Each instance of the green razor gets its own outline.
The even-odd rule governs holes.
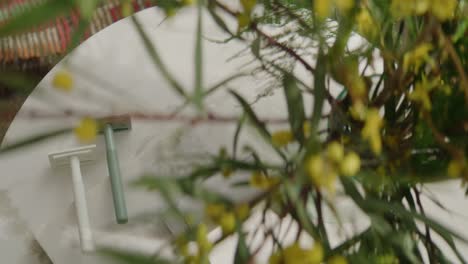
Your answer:
[[[104,134],[106,149],[107,162],[113,198],[114,208],[116,220],[118,224],[124,224],[128,222],[128,216],[125,197],[121,175],[119,161],[113,135],[115,130],[115,132],[127,130],[131,130],[131,119],[127,116],[119,116],[115,117],[104,118],[100,120],[100,132]]]

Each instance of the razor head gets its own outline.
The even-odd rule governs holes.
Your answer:
[[[87,146],[80,147],[64,150],[65,151],[54,152],[49,154],[49,160],[52,167],[57,167],[66,165],[70,163],[70,157],[74,156],[78,157],[81,163],[85,163],[90,162],[96,159],[96,152],[95,154],[96,145],[89,145]]]
[[[110,125],[114,131],[130,130],[132,126],[131,123],[131,119],[129,115],[120,115],[122,116],[117,116],[105,117],[98,120],[99,126],[99,132],[102,133],[107,125]]]

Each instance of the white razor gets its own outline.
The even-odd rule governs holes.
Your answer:
[[[76,212],[78,220],[78,226],[81,249],[84,253],[95,251],[95,247],[91,228],[89,218],[86,197],[80,164],[85,162],[89,162],[95,159],[95,151],[96,145],[90,145],[88,146],[80,147],[54,153],[50,153],[49,156],[50,163],[53,168],[70,164],[73,182],[74,197]]]

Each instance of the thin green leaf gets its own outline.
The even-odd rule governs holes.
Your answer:
[[[233,80],[234,80],[238,78],[248,76],[249,74],[244,73],[240,73],[228,77],[215,84],[203,92],[203,96],[206,96],[214,92],[218,89],[222,87]]]
[[[215,23],[223,30],[229,35],[231,36],[229,39],[229,40],[234,39],[234,35],[235,36],[230,30],[224,21],[214,10],[214,5],[212,5],[213,0],[209,0],[210,2],[208,9],[209,12]]]
[[[167,68],[160,57],[157,50],[155,46],[144,31],[141,25],[136,16],[132,16],[131,18],[135,27],[141,38],[147,51],[152,59],[154,65],[177,93],[181,96],[188,100],[188,97],[183,87],[179,83],[172,75]]]
[[[238,187],[245,187],[250,186],[250,181],[238,181],[240,182],[236,182],[230,185],[231,186],[235,188]]]
[[[69,53],[78,46],[81,42],[86,31],[89,27],[90,23],[90,20],[86,20],[81,18],[79,21],[77,28],[76,28],[71,37],[71,40],[67,48],[67,53]]]
[[[320,120],[321,116],[326,93],[325,79],[326,77],[326,60],[324,55],[320,49],[316,65],[316,71],[314,77],[314,88],[313,93],[314,97],[313,110],[311,120],[312,129],[317,130],[318,123]]]
[[[235,160],[237,153],[237,148],[240,135],[240,133],[241,131],[246,118],[245,119],[245,115],[242,115],[242,116],[237,123],[235,132],[233,140],[233,157]]]
[[[466,35],[465,32],[467,31],[468,27],[468,18],[465,18],[458,26],[456,30],[456,31],[452,37],[452,42],[456,43],[459,40],[464,36]]]
[[[245,100],[245,99],[235,92],[231,90],[230,92],[237,100],[241,105],[250,122],[252,123],[257,130],[267,143],[274,148],[277,153],[285,160],[287,160],[286,156],[277,148],[273,145],[271,138],[271,136],[264,123],[264,122],[260,121],[252,109],[249,105]]]
[[[2,155],[19,148],[27,146],[31,144],[40,142],[48,139],[54,137],[67,133],[71,131],[71,129],[67,128],[68,129],[63,129],[51,132],[46,133],[26,139],[14,144],[8,145],[0,149],[0,155]]]
[[[295,78],[291,74],[287,73],[284,77],[283,82],[284,91],[287,103],[288,111],[288,116],[290,125],[294,135],[296,139],[300,142],[304,142],[304,133],[303,126],[306,118],[305,116],[303,99],[301,90],[298,88]]]
[[[88,20],[91,19],[98,4],[101,0],[78,0],[77,2],[81,16],[86,19]]]
[[[306,208],[303,203],[299,199],[299,191],[297,190],[298,186],[293,185],[286,180],[283,185],[285,192],[291,203],[295,205],[295,214],[291,215],[296,218],[302,228],[308,233],[316,240],[320,240],[319,230],[311,221]]]
[[[371,232],[371,228],[369,227],[364,231],[348,239],[331,250],[328,255],[331,256],[338,254],[347,250],[358,243],[360,241]]]
[[[195,104],[200,111],[201,111],[203,107],[202,103],[203,99],[203,58],[202,35],[202,8],[205,1],[199,0],[197,3],[197,27],[196,31],[195,52],[195,63],[194,68],[195,66],[195,88],[193,98]]]
[[[157,190],[164,200],[164,201],[175,214],[182,219],[184,219],[184,215],[177,205],[175,197],[182,193],[181,187],[172,179],[160,177],[148,176],[144,176],[135,181],[132,182],[132,185],[138,187],[144,187],[150,190]]]
[[[256,56],[254,57],[260,58],[260,40],[261,42],[260,38],[257,37],[252,43],[251,46],[252,53]]]
[[[173,261],[156,256],[149,257],[133,254],[129,254],[112,250],[104,250],[100,252],[100,253],[111,258],[117,262],[115,263],[128,264],[171,264],[174,262]]]
[[[243,231],[242,230],[242,223],[238,222],[237,225],[238,241],[235,254],[234,260],[234,264],[241,264],[248,263],[251,254],[245,240],[245,235]]]
[[[341,181],[346,192],[362,210],[368,213],[371,212],[383,214],[384,213],[391,213],[408,221],[413,221],[416,219],[424,223],[429,227],[440,235],[450,247],[462,263],[466,263],[464,258],[458,250],[453,239],[454,237],[468,244],[468,240],[457,233],[452,231],[433,220],[416,212],[408,211],[405,207],[400,204],[380,200],[369,197],[363,198],[352,181],[349,179],[341,177]]]
[[[0,26],[0,36],[8,35],[20,33],[24,31],[44,24],[55,19],[57,17],[71,11],[74,6],[73,1],[69,0],[50,0],[46,1],[40,1],[43,2],[31,8],[8,20],[8,22]]]

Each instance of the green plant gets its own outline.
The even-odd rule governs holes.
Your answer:
[[[247,245],[243,226],[245,217],[234,213],[239,206],[254,208],[265,213],[273,209],[280,220],[290,216],[299,227],[299,231],[315,240],[313,248],[301,248],[297,242],[285,245],[273,230],[265,230],[265,239],[273,241],[275,250],[271,252],[270,263],[422,263],[426,253],[431,263],[448,263],[445,254],[431,238],[431,234],[438,234],[451,247],[461,262],[466,263],[454,244],[454,238],[462,239],[425,215],[420,196],[424,183],[459,178],[463,182],[468,179],[468,168],[466,164],[468,104],[466,15],[468,10],[466,1],[351,1],[263,1],[241,0],[238,8],[232,8],[216,0],[198,1],[198,9],[206,8],[217,23],[231,38],[225,41],[240,40],[246,43],[261,66],[259,70],[267,73],[283,92],[288,107],[289,131],[270,131],[268,124],[259,119],[245,99],[235,92],[230,92],[244,109],[244,115],[239,121],[236,136],[248,121],[283,162],[269,165],[251,146],[243,146],[251,152],[251,159],[241,160],[236,156],[237,138],[233,138],[233,147],[214,156],[208,167],[202,167],[179,179],[145,177],[137,184],[161,190],[172,184],[184,194],[206,203],[206,220],[221,225],[224,237],[208,246],[193,234],[201,224],[188,225],[185,242],[194,241],[199,245],[198,253],[188,256],[180,245],[175,249],[184,261],[191,263],[205,263],[208,250],[225,237],[236,234],[238,238],[235,263],[252,263],[258,250]],[[337,184],[344,188],[339,194],[349,197],[372,220],[368,229],[336,246],[331,246],[323,218],[323,207],[335,208],[333,202]],[[237,172],[251,173],[250,185],[260,190],[257,198],[242,205],[234,204],[220,194],[213,194],[201,189],[203,181],[218,173],[234,179]],[[313,83],[304,83],[295,74],[296,67],[301,67],[314,77]],[[356,32],[366,39],[358,48],[350,49],[346,45]],[[196,90],[196,94],[186,97],[187,101],[201,107],[204,93]],[[330,79],[343,87],[339,97],[330,93]],[[305,111],[303,96],[313,96],[312,112]],[[226,17],[237,19],[237,32],[227,26]],[[270,34],[265,26],[272,26],[284,28],[280,33]],[[383,61],[383,69],[371,71],[378,59]],[[319,124],[322,119],[328,123],[324,131]],[[201,68],[201,58],[197,57],[197,69]],[[330,105],[330,112],[324,112],[324,105]],[[197,55],[202,54],[197,43]],[[316,63],[308,62],[311,55]],[[424,224],[424,230],[417,226]]]
[[[275,244],[269,262],[277,263],[422,263],[425,255],[431,263],[450,263],[440,245],[432,239],[434,235],[440,236],[456,255],[460,263],[466,263],[455,244],[455,239],[466,240],[425,215],[420,197],[424,184],[457,178],[465,184],[468,179],[468,165],[466,159],[468,148],[468,76],[467,31],[468,3],[463,0],[394,0],[390,1],[376,0],[303,0],[240,0],[238,8],[231,7],[218,0],[197,0],[198,13],[197,34],[195,46],[195,89],[191,94],[170,73],[136,18],[132,19],[156,67],[181,97],[198,109],[201,119],[210,118],[205,111],[204,99],[236,77],[232,76],[214,87],[203,87],[202,11],[206,10],[221,29],[230,37],[226,41],[237,40],[246,43],[259,65],[258,70],[264,72],[283,93],[288,109],[289,130],[272,131],[268,124],[256,116],[254,109],[236,91],[229,91],[243,108],[244,113],[238,120],[237,129],[229,150],[223,149],[211,156],[209,161],[183,177],[174,178],[169,175],[152,175],[141,178],[135,185],[159,191],[172,211],[185,222],[185,231],[174,238],[171,244],[181,263],[208,263],[209,251],[228,236],[238,235],[235,263],[253,263],[259,248],[252,248],[246,238],[253,234],[244,230],[244,224],[252,211],[262,212],[264,220],[266,212],[274,212],[279,220],[289,217],[299,227],[295,243],[285,245],[273,228],[264,230],[266,239]],[[333,202],[336,196],[346,196],[370,218],[370,227],[335,246],[331,245],[323,211],[325,206],[331,210],[338,223],[342,221]],[[239,182],[232,187],[249,185],[259,190],[257,197],[239,205],[220,194],[203,188],[203,182],[219,173],[232,180],[239,174],[250,174],[250,181]],[[247,124],[255,128],[281,162],[271,163],[251,146],[241,146],[250,158],[240,159],[238,153],[238,136]],[[200,221],[191,221],[176,205],[174,197],[177,192],[205,203],[205,215]],[[177,10],[189,5],[191,1],[159,1],[158,5],[172,16],[177,16]],[[207,241],[206,223],[220,225],[224,235],[216,241]],[[346,45],[356,32],[366,40],[358,47],[351,49]],[[296,67],[302,67],[313,79],[313,83],[306,83],[296,76]],[[304,248],[297,242],[302,235],[314,240],[314,247]],[[330,92],[330,81],[336,82],[343,89],[337,97]],[[314,97],[312,112],[304,103],[304,96]],[[281,33],[269,33],[266,26],[283,27]],[[236,19],[238,27],[234,30],[228,26],[227,19]],[[378,59],[382,61],[382,70],[371,70]],[[187,252],[188,243],[196,244],[196,252]],[[132,262],[144,261],[137,258],[128,258]]]

